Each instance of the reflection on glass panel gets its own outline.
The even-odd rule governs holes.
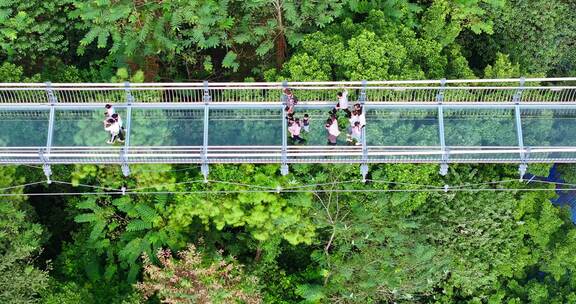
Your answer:
[[[444,108],[445,141],[447,146],[517,146],[518,144],[515,122],[514,109],[474,109],[463,109]]]
[[[105,118],[105,108],[100,109],[81,110],[75,109],[56,109],[55,114],[53,141],[53,146],[107,146],[106,140],[109,140],[109,134],[104,128],[103,122]],[[116,112],[120,115],[121,119],[125,121],[125,110],[121,109],[115,108]]]
[[[47,138],[49,115],[49,110],[0,110],[0,147],[21,147],[42,146],[46,146],[47,142]]]
[[[130,142],[131,146],[199,146],[203,145],[204,109],[136,109],[132,108],[131,135]]]
[[[438,115],[436,109],[368,109],[366,120],[367,145],[382,146],[439,146]]]
[[[282,145],[282,123],[285,121],[281,118],[282,113],[280,109],[251,109],[247,110],[237,109],[210,109],[209,126],[209,146],[216,146],[253,145]]]
[[[556,109],[552,110],[540,109],[521,109],[522,126],[525,146],[576,146],[576,109]]]

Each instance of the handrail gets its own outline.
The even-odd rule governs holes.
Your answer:
[[[247,87],[258,86],[262,86],[282,88],[282,82],[210,82],[208,87],[229,86],[243,86]],[[479,83],[520,83],[520,78],[503,78],[501,79],[450,79],[446,80],[446,84]],[[442,84],[442,79],[436,80],[395,80],[367,81],[367,85],[381,85],[404,84]],[[362,81],[320,81],[298,82],[290,82],[290,86],[304,86],[333,85],[337,86],[346,85],[362,85]],[[133,83],[133,87],[180,87],[184,86],[195,87],[200,89],[204,86],[202,81],[197,82],[171,83]],[[53,88],[68,87],[107,87],[105,86],[123,88],[124,83],[52,83]],[[526,78],[525,83],[536,82],[553,82],[576,81],[576,77],[554,77],[550,78]],[[44,83],[0,83],[0,87],[42,87]]]

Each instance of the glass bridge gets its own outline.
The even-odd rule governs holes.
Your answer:
[[[120,164],[125,175],[130,174],[129,165],[141,163],[200,163],[206,177],[210,163],[280,163],[283,174],[287,174],[289,163],[355,163],[361,165],[361,173],[366,176],[369,163],[439,163],[441,174],[446,174],[449,163],[518,163],[523,176],[529,163],[576,162],[576,78],[550,78],[544,79],[430,80],[408,81],[311,82],[271,83],[85,83],[72,84],[29,83],[0,83],[0,164],[40,164],[49,178],[52,164]],[[336,146],[327,146],[327,132],[324,125],[337,101],[336,93],[344,89],[349,90],[349,104],[362,104],[366,117],[366,124],[360,145],[348,145],[346,141],[347,120],[341,110],[338,121],[341,132]],[[285,117],[286,98],[281,92],[286,87],[290,88],[299,101],[295,108],[295,117],[310,116],[310,132],[303,133],[306,143],[291,145]],[[126,129],[125,143],[106,144],[109,134],[103,128],[104,104],[113,104]]]

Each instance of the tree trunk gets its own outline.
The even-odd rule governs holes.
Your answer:
[[[276,64],[278,69],[281,68],[286,58],[287,46],[285,34],[285,29],[283,21],[283,0],[275,0],[273,3],[275,11],[275,15],[277,23],[277,28],[275,32],[276,36],[275,40],[276,58]]]
[[[159,71],[159,59],[157,56],[153,55],[151,56],[147,56],[145,57],[145,61],[144,72],[145,82],[154,82],[157,75],[158,75]]]
[[[259,246],[256,250],[255,261],[255,262],[259,262],[261,260],[262,250]]]
[[[281,69],[286,57],[287,48],[286,37],[285,39],[284,33],[278,33],[278,35],[276,41],[276,59],[277,69]]]

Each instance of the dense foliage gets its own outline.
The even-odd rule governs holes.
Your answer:
[[[204,183],[198,166],[176,165],[136,165],[127,179],[117,167],[92,165],[54,166],[54,180],[68,183],[36,184],[21,189],[8,187],[43,180],[41,168],[0,166],[0,194],[15,194],[0,197],[0,303],[9,303],[326,303],[576,303],[576,233],[568,209],[553,206],[554,185],[520,183],[516,165],[454,165],[446,177],[439,176],[437,165],[372,165],[367,183],[360,181],[357,165],[292,165],[290,175],[282,176],[278,165],[211,165],[210,182]],[[86,82],[230,80],[235,81],[484,78],[535,76],[576,76],[576,2],[567,0],[343,0],[303,1],[175,0],[153,1],[142,0],[94,1],[68,0],[26,1],[0,0],[0,76],[3,82]],[[374,111],[372,119],[388,131],[368,130],[371,140],[424,143],[435,132],[405,120],[382,118]],[[498,120],[475,113],[475,121],[446,136],[472,145],[479,140],[514,140],[514,134],[494,134],[494,129],[503,129]],[[108,191],[126,187],[143,191],[184,192],[179,194],[32,196],[16,194],[51,192],[88,192],[96,189]],[[142,145],[161,138],[169,146],[174,139],[161,136],[168,126],[160,122],[152,129],[147,119],[140,119],[136,138]],[[557,140],[556,125],[533,120],[525,141]],[[89,145],[95,132],[80,121],[63,126],[67,130],[83,130],[65,140]],[[576,168],[571,165],[559,165],[558,170],[569,184],[576,182]],[[486,191],[436,191],[447,185],[453,186],[471,184]],[[225,139],[246,125],[215,126]],[[528,170],[537,175],[547,175],[550,166],[531,166]],[[192,143],[202,136],[183,129],[179,131]],[[544,191],[497,191],[525,187]],[[432,187],[436,190],[382,192],[386,190],[419,190]],[[430,113],[414,113],[423,119]],[[158,110],[157,118],[168,114]]]

